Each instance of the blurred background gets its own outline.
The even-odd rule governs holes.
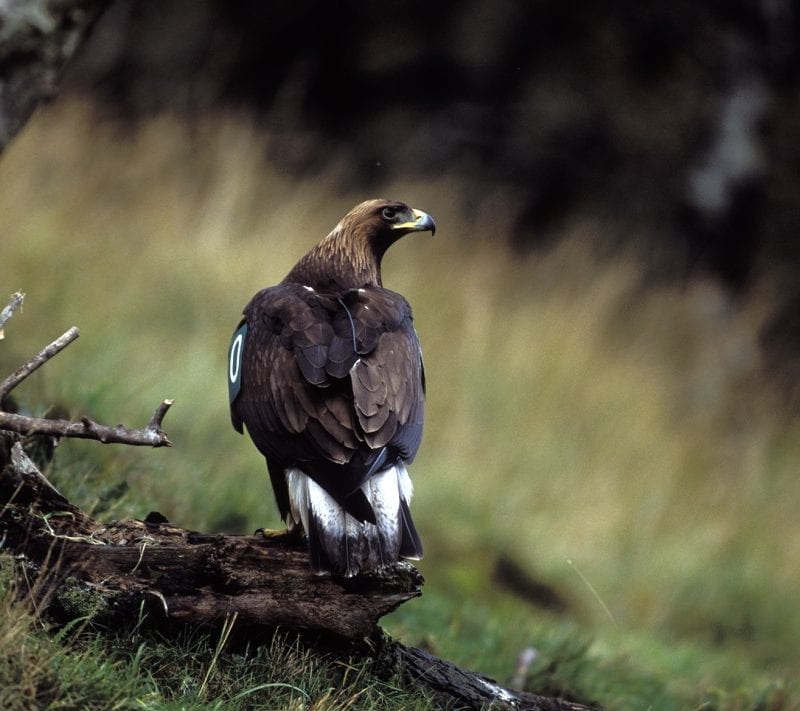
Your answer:
[[[391,617],[388,629],[404,639],[501,678],[511,675],[520,649],[535,648],[530,687],[622,707],[681,708],[684,701],[747,709],[763,698],[795,709],[800,630],[800,279],[800,11],[788,0],[721,2],[475,2],[275,3],[169,0],[153,4],[118,0],[106,12],[68,70],[58,99],[40,110],[0,160],[0,284],[27,293],[24,312],[7,325],[0,366],[5,374],[75,323],[82,337],[16,391],[20,406],[39,414],[54,402],[103,422],[143,426],[161,398],[177,400],[164,423],[174,448],[148,452],[75,441],[62,443],[49,475],[76,503],[100,516],[143,516],[155,508],[179,526],[238,533],[280,525],[261,457],[228,425],[225,350],[242,308],[256,290],[276,282],[357,202],[375,196],[400,199],[436,216],[437,237],[412,236],[395,245],[384,260],[384,284],[410,299],[425,355],[429,389],[425,440],[411,473],[417,490],[413,508],[425,546],[426,594]]]

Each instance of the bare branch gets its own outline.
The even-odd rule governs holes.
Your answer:
[[[20,367],[0,384],[0,397],[7,394],[17,386],[26,378],[67,346],[79,336],[79,331],[77,327],[72,327],[61,336]]]
[[[3,309],[0,313],[0,339],[1,341],[4,337],[3,329],[6,322],[10,319],[13,314],[22,304],[26,295],[21,292],[15,292],[11,297],[8,304]]]
[[[108,426],[99,424],[84,416],[78,423],[67,420],[37,418],[0,411],[0,428],[24,435],[34,434],[97,440],[104,444],[115,443],[142,446],[160,447],[171,446],[171,442],[161,428],[162,419],[174,401],[165,399],[156,410],[148,425],[141,429],[131,429],[122,425]]]
[[[173,403],[173,400],[164,400],[156,409],[147,425],[141,429],[132,429],[122,425],[108,426],[97,423],[87,417],[83,417],[77,422],[61,419],[39,418],[7,412],[0,409],[0,429],[24,435],[40,435],[92,439],[105,443],[117,443],[133,445],[157,447],[170,446],[171,442],[161,428],[164,417]],[[77,327],[73,327],[25,363],[0,383],[0,398],[6,395],[46,362],[66,347],[80,335]],[[6,321],[21,303],[24,295],[18,292],[0,315]]]
[[[174,404],[174,400],[170,399],[165,399],[158,407],[151,418],[146,428],[147,430],[156,431],[160,431],[163,419],[170,407]]]

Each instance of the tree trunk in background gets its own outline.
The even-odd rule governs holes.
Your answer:
[[[39,103],[55,96],[58,81],[64,66],[83,41],[90,27],[111,0],[62,0],[56,2],[41,0],[11,0],[0,4],[0,153],[23,127]]]

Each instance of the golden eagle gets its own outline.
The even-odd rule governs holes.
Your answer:
[[[229,355],[229,391],[233,426],[241,433],[244,425],[266,462],[280,514],[292,530],[302,527],[307,537],[311,566],[315,571],[351,575],[395,562],[400,558],[420,559],[423,548],[408,509],[413,489],[406,468],[417,452],[422,437],[425,383],[421,353],[409,303],[399,294],[381,287],[381,260],[387,248],[406,233],[436,230],[432,217],[401,202],[374,199],[359,204],[275,286],[264,289],[252,298],[232,339]]]

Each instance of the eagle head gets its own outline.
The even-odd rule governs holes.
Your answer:
[[[429,214],[400,202],[382,199],[373,199],[361,203],[348,212],[328,235],[313,249],[301,259],[285,279],[323,290],[339,290],[381,285],[381,260],[387,249],[402,236],[412,232],[430,231],[434,235],[436,227],[434,220]]]
[[[372,250],[379,259],[390,245],[409,232],[429,231],[434,235],[436,227],[434,220],[430,215],[420,210],[412,208],[401,202],[382,199],[373,199],[361,203],[351,210],[340,222],[336,229],[350,233],[356,239],[364,242],[366,248]]]

